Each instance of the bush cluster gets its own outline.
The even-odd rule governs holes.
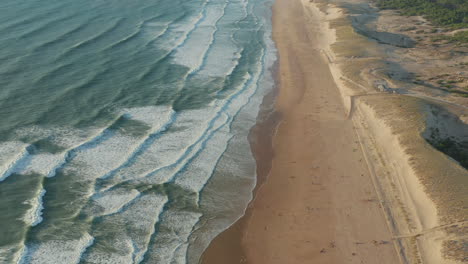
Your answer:
[[[417,15],[423,16],[436,25],[441,26],[449,26],[455,28],[463,28],[468,26],[468,0],[376,0],[378,6],[382,9],[397,9],[401,10],[402,14],[410,16]]]
[[[463,32],[458,32],[453,35],[454,36],[440,35],[436,36],[431,39],[435,42],[439,41],[444,40],[451,42],[468,43],[468,31],[461,31]]]

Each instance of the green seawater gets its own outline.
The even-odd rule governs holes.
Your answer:
[[[247,139],[250,127],[254,124],[262,98],[272,85],[269,69],[275,58],[270,38],[270,0],[69,0],[23,1],[3,0],[0,6],[0,263],[195,263],[210,240],[242,214],[255,184],[255,165]]]

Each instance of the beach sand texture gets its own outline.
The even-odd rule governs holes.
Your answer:
[[[398,256],[367,167],[352,120],[348,118],[340,91],[335,83],[321,49],[324,41],[321,31],[322,23],[310,21],[313,17],[306,16],[301,1],[277,0],[274,9],[274,30],[273,35],[279,51],[279,93],[276,105],[283,118],[273,141],[274,156],[269,177],[259,188],[245,218],[215,240],[204,256],[204,263],[399,263]],[[236,237],[241,236],[241,245],[236,244]]]
[[[350,15],[370,12],[368,1],[358,0],[321,1],[277,0],[273,9],[273,36],[279,52],[278,79],[279,92],[276,102],[277,115],[282,118],[272,139],[272,154],[267,140],[252,146],[257,160],[259,180],[254,197],[244,217],[215,239],[205,253],[201,262],[205,264],[224,263],[228,264],[247,263],[253,264],[276,263],[462,263],[468,259],[468,252],[464,248],[467,226],[466,222],[468,198],[465,190],[468,185],[467,171],[456,162],[432,147],[426,140],[433,131],[464,140],[468,139],[465,118],[468,114],[462,99],[452,98],[446,100],[422,94],[398,95],[391,89],[380,89],[379,83],[401,84],[378,73],[378,69],[385,69],[387,53],[381,45],[357,33],[350,21]],[[271,124],[253,130],[254,143],[271,134]]]

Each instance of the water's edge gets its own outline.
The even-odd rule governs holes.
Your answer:
[[[219,255],[216,251],[220,247],[226,248],[232,255],[223,257],[224,264],[239,263],[243,258],[243,253],[240,245],[242,228],[249,216],[249,206],[254,201],[257,191],[267,179],[271,166],[274,154],[273,149],[273,139],[280,124],[281,120],[281,113],[275,108],[276,100],[279,90],[278,70],[279,66],[279,55],[275,46],[272,35],[272,12],[274,1],[271,1],[265,4],[268,11],[266,18],[269,22],[270,27],[268,33],[265,37],[265,42],[268,43],[268,53],[271,54],[269,62],[264,64],[264,75],[262,79],[263,83],[257,95],[256,99],[261,101],[256,107],[250,106],[256,110],[248,110],[248,106],[242,112],[253,114],[256,113],[256,117],[249,129],[242,128],[244,132],[248,130],[247,135],[244,139],[244,144],[249,145],[249,150],[245,152],[252,156],[254,168],[249,169],[253,176],[254,184],[245,189],[242,194],[239,192],[241,188],[229,188],[234,191],[233,196],[240,196],[245,195],[244,199],[242,203],[241,214],[232,214],[230,217],[227,209],[224,215],[220,214],[216,217],[209,219],[193,236],[200,246],[189,259],[188,263],[217,263],[212,261],[212,257],[213,253]],[[222,223],[229,223],[212,234],[209,238],[200,243],[200,236],[204,231],[212,226],[216,226]],[[237,249],[227,248],[232,247],[232,243],[236,244]],[[227,246],[226,239],[231,240]],[[213,249],[213,245],[218,246],[217,249]],[[225,152],[229,156],[229,150]]]

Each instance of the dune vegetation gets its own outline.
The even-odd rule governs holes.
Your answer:
[[[403,15],[413,16],[418,15],[423,16],[437,26],[447,26],[453,28],[463,28],[468,27],[468,1],[464,0],[376,0],[378,6],[382,9],[399,9]]]

